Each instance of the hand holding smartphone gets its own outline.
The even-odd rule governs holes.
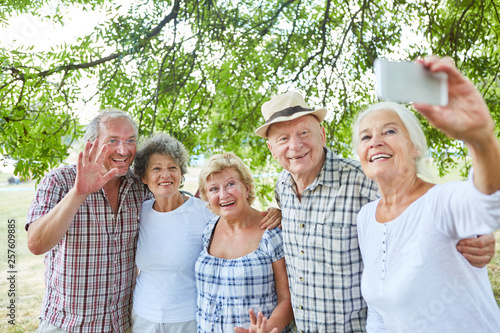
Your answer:
[[[431,104],[445,106],[448,104],[448,92],[447,75],[444,73],[432,73],[421,64],[410,62],[394,62],[384,59],[376,59],[374,65],[376,77],[376,94],[379,99],[386,99],[398,102],[413,102]]]

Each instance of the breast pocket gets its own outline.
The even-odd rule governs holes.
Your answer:
[[[315,249],[317,258],[321,258],[324,264],[329,265],[332,267],[335,273],[342,273],[352,261],[358,262],[359,257],[358,252],[357,228],[354,226],[344,226],[321,224],[315,224],[315,235],[311,239],[311,247]],[[354,254],[350,251],[355,251]]]
[[[352,200],[347,200],[347,197],[342,188],[337,191],[333,188],[328,196],[328,200],[311,200],[310,205],[308,208],[310,216],[315,223],[339,227],[343,227],[356,226],[356,219],[359,208],[354,205]]]

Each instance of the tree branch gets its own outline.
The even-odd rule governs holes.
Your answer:
[[[131,48],[124,52],[118,52],[91,62],[84,63],[78,64],[71,64],[60,66],[55,68],[40,72],[39,76],[44,77],[63,71],[67,71],[79,69],[85,69],[95,67],[107,62],[111,61],[123,56],[132,54],[138,52],[137,48]],[[175,0],[172,10],[157,26],[146,35],[142,42],[139,41],[140,49],[144,48],[147,43],[145,42],[157,37],[165,25],[177,17],[179,11],[181,0]]]

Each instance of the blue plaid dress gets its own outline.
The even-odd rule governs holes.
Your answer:
[[[197,308],[197,318],[198,332],[234,332],[234,327],[241,327],[248,328],[250,324],[248,310],[252,307],[256,312],[261,311],[268,318],[277,304],[277,300],[272,263],[284,257],[283,250],[281,228],[265,231],[263,235],[257,250],[240,258],[232,259],[224,259],[211,256],[207,251],[213,230],[220,217],[216,216],[206,226],[203,235],[203,249],[198,258],[195,268],[198,293]]]

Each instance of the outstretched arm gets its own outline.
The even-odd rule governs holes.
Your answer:
[[[420,113],[428,119],[431,124],[441,130],[450,137],[464,141],[467,145],[471,154],[475,171],[473,181],[476,188],[482,193],[490,194],[500,189],[500,174],[497,169],[500,164],[500,143],[496,137],[494,130],[494,123],[484,99],[474,86],[471,81],[462,75],[449,57],[441,58],[431,56],[419,61],[432,72],[445,72],[448,76],[449,102],[447,106],[430,105],[419,103],[413,105]]]
[[[107,182],[117,174],[118,170],[114,168],[106,173],[103,169],[102,164],[107,148],[106,144],[98,151],[99,142],[96,139],[93,145],[88,141],[83,152],[80,152],[78,160],[76,181],[73,187],[58,204],[45,215],[32,222],[28,229],[27,241],[29,250],[35,254],[42,254],[53,248],[62,238],[66,233],[71,223],[79,208],[89,195],[103,187]]]
[[[494,123],[484,99],[474,86],[470,80],[463,76],[454,64],[451,58],[447,57],[441,59],[435,56],[431,56],[419,61],[432,72],[445,72],[448,76],[449,103],[445,107],[415,103],[414,108],[427,118],[431,124],[441,130],[450,137],[464,141],[467,145],[472,156],[474,168],[474,177],[473,181],[476,188],[483,193],[490,194],[500,189],[500,174],[497,169],[500,164],[500,144],[494,133]],[[494,255],[495,247],[494,235],[490,234],[478,238],[461,240],[456,247],[473,266],[482,267],[488,263]]]

